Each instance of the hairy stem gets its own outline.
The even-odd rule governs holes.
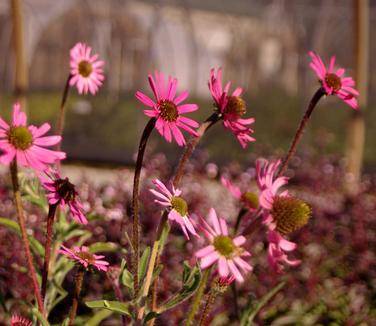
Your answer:
[[[137,158],[135,170],[133,187],[132,206],[133,223],[132,236],[132,242],[134,250],[132,262],[132,269],[134,280],[134,292],[135,298],[138,293],[139,283],[138,276],[139,254],[139,236],[140,232],[139,219],[139,192],[140,176],[143,163],[143,159],[147,142],[150,135],[155,126],[156,118],[151,118],[145,127],[140,141]]]
[[[198,289],[197,289],[186,320],[185,323],[186,326],[191,326],[194,320],[194,318],[199,308],[208,280],[210,274],[211,268],[207,268],[203,273],[200,282]]]
[[[78,303],[82,286],[85,270],[84,268],[80,267],[79,266],[75,279],[75,283],[73,299],[69,317],[69,321],[68,326],[73,326],[77,311]]]
[[[321,97],[325,95],[325,90],[324,92],[323,88],[319,88],[315,93],[312,98],[304,115],[297,130],[289,149],[289,150],[286,156],[283,160],[283,162],[278,174],[278,176],[279,176],[283,175],[287,168],[290,160],[294,154],[296,150],[298,144],[303,134],[305,128],[307,124],[314,109],[321,98]]]
[[[208,325],[208,323],[206,320],[209,315],[210,312],[217,296],[218,292],[211,288],[209,292],[207,300],[202,314],[200,319],[199,326],[205,325],[204,326]]]
[[[184,169],[195,148],[207,130],[217,122],[221,119],[218,113],[213,113],[206,121],[201,124],[197,131],[198,135],[197,137],[192,137],[187,144],[179,162],[178,167],[177,167],[173,181],[174,186],[177,187],[180,183],[182,177],[184,173]]]
[[[29,272],[27,273],[31,276],[35,296],[38,306],[39,311],[44,317],[45,313],[42,298],[39,285],[37,279],[36,271],[33,263],[33,259],[27,234],[23,208],[21,199],[21,195],[19,187],[18,172],[17,162],[15,159],[10,166],[10,171],[12,182],[13,189],[14,193],[14,198],[18,220],[20,228],[22,240],[24,248],[28,266]]]
[[[51,204],[53,205],[49,205],[49,209],[47,219],[47,231],[46,235],[45,252],[44,263],[42,275],[42,279],[41,294],[44,301],[45,299],[49,269],[49,266],[51,254],[51,249],[53,237],[53,227],[57,206],[57,204]]]

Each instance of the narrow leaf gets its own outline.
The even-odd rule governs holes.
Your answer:
[[[28,236],[29,242],[30,242],[30,246],[34,253],[38,254],[39,256],[44,257],[44,248],[40,242],[33,237],[32,236]],[[20,228],[17,222],[16,221],[5,218],[0,218],[0,224],[5,226],[9,228],[11,230],[15,232],[21,237],[21,233]]]
[[[103,308],[123,315],[127,315],[130,316],[129,309],[129,305],[127,304],[116,301],[100,300],[96,301],[85,302],[86,305],[91,308]]]
[[[259,300],[258,300],[256,304],[251,306],[250,308],[246,309],[242,315],[240,326],[248,326],[252,325],[253,320],[257,315],[259,312],[273,297],[275,295],[286,285],[286,282],[281,282],[266,294]]]

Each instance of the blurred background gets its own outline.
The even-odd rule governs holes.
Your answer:
[[[55,121],[63,88],[69,72],[69,50],[78,41],[87,42],[106,62],[106,80],[98,96],[78,97],[74,90],[68,104],[68,119],[65,132],[64,145],[71,160],[128,164],[133,162],[132,158],[141,132],[146,120],[142,113],[142,105],[134,100],[134,92],[139,89],[150,94],[147,82],[147,73],[156,69],[178,77],[180,90],[190,90],[190,102],[199,102],[200,110],[192,116],[200,120],[209,116],[213,107],[207,85],[210,68],[223,67],[225,78],[243,87],[248,109],[247,115],[256,117],[255,134],[257,140],[245,153],[229,133],[224,133],[219,126],[211,131],[215,136],[207,137],[200,147],[208,149],[211,159],[221,163],[235,159],[245,161],[249,152],[256,151],[279,154],[286,150],[311,96],[318,86],[315,74],[310,70],[308,50],[316,50],[327,62],[331,55],[336,55],[338,64],[346,69],[347,74],[357,78],[359,69],[364,98],[362,103],[368,137],[366,143],[354,146],[364,148],[366,169],[371,169],[376,162],[375,147],[371,140],[376,137],[376,115],[373,111],[376,95],[375,61],[367,59],[375,56],[376,44],[369,35],[375,35],[376,3],[372,1],[336,0],[240,0],[228,1],[170,0],[160,1],[102,0],[62,1],[38,0],[0,0],[0,113],[7,114],[16,95],[25,96],[32,122]],[[362,135],[363,127],[351,126],[351,110],[335,98],[328,98],[320,103],[303,141],[306,149],[319,148],[320,153],[335,153],[344,155],[354,132]],[[152,138],[152,145],[166,151],[172,160],[180,156],[175,145],[165,145],[158,135]],[[227,156],[222,155],[225,145]]]
[[[248,116],[257,118],[254,125],[256,142],[243,151],[234,136],[217,124],[202,140],[188,166],[182,188],[192,211],[203,216],[213,206],[233,223],[240,206],[219,183],[219,175],[226,175],[243,189],[254,188],[254,162],[259,156],[281,158],[285,153],[311,97],[320,85],[309,65],[308,51],[315,50],[327,63],[332,55],[337,56],[337,65],[345,68],[347,76],[355,77],[360,94],[360,111],[356,112],[334,96],[320,100],[287,173],[291,178],[289,191],[307,201],[313,208],[313,217],[306,227],[292,235],[291,240],[299,244],[295,257],[302,260],[302,264],[279,278],[288,284],[256,318],[257,325],[376,326],[376,110],[376,41],[376,0],[167,0],[163,1],[133,0],[0,0],[0,115],[8,118],[13,102],[18,98],[26,107],[33,123],[50,122],[54,127],[59,109],[62,92],[69,73],[69,51],[79,40],[88,43],[105,61],[105,83],[96,96],[79,96],[73,88],[67,104],[68,111],[63,146],[75,168],[86,170],[67,176],[81,178],[77,186],[91,221],[88,229],[93,236],[89,241],[110,241],[126,249],[127,243],[120,231],[124,221],[129,228],[132,169],[139,140],[147,119],[143,114],[143,106],[133,97],[137,89],[151,95],[146,75],[155,69],[178,77],[180,90],[189,89],[189,102],[199,104],[200,109],[191,116],[201,122],[212,113],[213,105],[207,85],[210,69],[222,67],[226,79],[244,88]],[[20,242],[16,234],[1,226],[0,236],[0,323],[17,307],[32,299],[27,277],[21,268],[24,264]],[[155,131],[149,142],[141,193],[142,203],[143,244],[150,244],[160,213],[155,207],[148,189],[152,178],[169,179],[182,150],[175,144],[167,144]],[[254,271],[239,292],[239,306],[242,310],[254,304],[276,284],[266,261],[267,243],[264,231],[251,238]],[[171,243],[161,261],[172,273],[164,273],[161,283],[161,301],[179,289],[182,260],[192,258],[195,244],[183,240],[178,230],[173,228]],[[235,308],[228,306],[233,299],[230,290],[214,310],[212,325],[238,325]],[[88,281],[84,298],[113,297],[110,281],[93,275]],[[15,216],[8,180],[0,174],[0,216]],[[38,240],[44,241],[43,213],[29,203],[29,228]],[[160,325],[179,325],[184,318],[183,312],[177,309],[159,318]],[[68,297],[54,310],[53,322],[60,323],[71,302]],[[93,312],[82,304],[79,308],[84,325]],[[111,264],[120,265],[121,253],[106,253]],[[64,287],[73,287],[74,274],[67,276]],[[117,325],[117,315],[100,325]],[[88,169],[89,166],[111,168],[106,170]]]

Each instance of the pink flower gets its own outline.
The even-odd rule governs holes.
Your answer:
[[[198,236],[188,214],[188,206],[185,200],[181,196],[181,190],[177,189],[172,185],[171,193],[168,189],[160,180],[156,179],[152,181],[158,190],[150,189],[150,191],[158,198],[153,201],[170,210],[168,216],[169,220],[174,221],[178,223],[182,229],[187,239],[189,239],[188,230],[192,235]]]
[[[224,127],[230,130],[237,138],[243,148],[245,148],[249,142],[255,141],[256,140],[249,135],[254,132],[249,126],[255,122],[254,118],[243,119],[242,116],[246,114],[246,105],[244,100],[240,97],[242,93],[242,88],[238,87],[233,91],[232,95],[228,95],[231,82],[227,82],[223,90],[222,85],[222,70],[220,67],[217,71],[217,76],[215,76],[215,70],[211,68],[211,75],[208,84],[209,88],[216,106],[224,121],[223,123]]]
[[[48,179],[41,176],[42,185],[49,193],[47,197],[50,205],[54,205],[57,204],[64,209],[67,204],[71,213],[73,219],[77,222],[81,224],[87,224],[88,222],[83,212],[84,210],[83,206],[78,197],[78,194],[76,190],[74,185],[70,182],[68,178],[62,179],[57,171],[52,170],[44,172],[47,175]]]
[[[275,224],[271,215],[270,212],[273,206],[274,201],[280,188],[288,183],[288,178],[283,176],[275,178],[275,177],[278,172],[278,168],[282,161],[278,160],[270,163],[268,161],[260,160],[256,160],[256,178],[257,184],[260,190],[259,201],[260,206],[264,209],[266,213],[264,219],[264,223],[268,225],[271,229],[275,229]],[[280,194],[280,196],[287,196],[289,192],[285,191]]]
[[[300,228],[308,222],[311,214],[311,209],[305,202],[297,198],[289,196],[288,191],[279,192],[280,188],[286,184],[288,180],[286,177],[276,177],[280,163],[280,160],[270,163],[266,161],[257,160],[256,165],[257,183],[260,189],[261,193],[259,197],[259,203],[263,210],[263,223],[269,228],[268,237],[269,244],[268,251],[268,259],[269,263],[274,270],[281,273],[283,270],[282,264],[285,263],[293,266],[297,265],[301,262],[297,260],[288,260],[287,253],[292,251],[296,248],[296,244],[285,239],[283,236]]]
[[[323,89],[327,95],[335,95],[341,99],[351,107],[354,109],[358,109],[358,103],[355,97],[359,95],[359,92],[354,88],[355,84],[354,80],[350,77],[343,77],[345,71],[343,68],[339,68],[334,73],[335,56],[331,57],[328,69],[325,66],[320,56],[310,50],[309,54],[312,59],[310,66],[314,71],[319,78],[321,84]]]
[[[93,96],[97,92],[102,83],[104,79],[103,70],[104,61],[98,59],[98,54],[91,55],[91,48],[84,43],[78,42],[70,51],[70,61],[71,73],[70,86],[76,85],[77,89],[80,94],[87,94],[89,91]]]
[[[144,114],[149,117],[153,117],[157,118],[156,124],[156,128],[161,135],[170,143],[173,135],[179,147],[185,145],[185,139],[179,128],[182,128],[192,135],[197,137],[197,132],[191,128],[196,128],[200,125],[196,121],[182,116],[183,113],[186,113],[196,111],[199,107],[195,104],[181,104],[188,96],[188,91],[183,91],[180,95],[176,97],[176,91],[178,83],[177,79],[168,78],[167,87],[165,87],[164,77],[162,73],[155,71],[154,79],[150,73],[148,77],[150,86],[154,94],[156,101],[154,101],[140,91],[136,91],[136,98],[145,105],[151,108],[151,110],[144,110]]]
[[[32,322],[25,318],[18,315],[14,314],[11,319],[11,326],[31,326],[33,325]]]
[[[5,152],[0,157],[0,162],[7,165],[15,159],[21,166],[30,167],[36,170],[42,171],[47,168],[47,164],[51,164],[66,158],[66,153],[46,149],[46,147],[55,145],[61,141],[61,136],[43,136],[49,131],[50,127],[49,123],[45,123],[39,128],[32,125],[27,126],[27,118],[25,113],[21,110],[20,106],[17,102],[13,107],[13,114],[11,126],[9,125],[0,117],[0,149]]]
[[[80,264],[86,268],[92,267],[96,267],[100,271],[107,271],[109,263],[107,261],[103,260],[104,256],[102,255],[96,255],[89,252],[89,248],[85,246],[79,247],[74,247],[72,251],[63,245],[61,245],[60,253],[65,255],[72,260]]]
[[[279,273],[283,272],[284,268],[283,269],[283,264],[287,264],[291,266],[297,266],[302,262],[299,260],[292,260],[288,259],[287,253],[295,250],[297,246],[296,244],[285,239],[281,236],[278,232],[270,230],[268,234],[268,239],[269,243],[268,250],[268,260],[269,264],[275,272]]]
[[[233,276],[239,282],[243,282],[244,279],[240,271],[241,270],[245,273],[252,271],[252,267],[245,261],[241,258],[250,256],[250,253],[241,247],[246,241],[245,236],[238,236],[234,238],[230,237],[228,233],[228,228],[226,222],[223,218],[218,218],[214,209],[212,208],[209,213],[209,218],[213,227],[213,229],[203,218],[201,222],[201,228],[211,244],[199,250],[194,254],[201,259],[200,266],[203,269],[207,268],[217,262],[218,262],[218,272],[221,277],[226,277]]]
[[[242,192],[239,187],[235,186],[231,181],[226,178],[222,176],[221,178],[221,182],[229,191],[233,196],[241,202],[242,202],[245,207],[250,211],[252,212],[256,211],[259,205],[258,199],[258,195],[256,193],[249,191]]]

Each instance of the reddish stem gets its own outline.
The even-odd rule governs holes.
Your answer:
[[[139,192],[140,176],[142,168],[143,163],[143,159],[146,147],[147,142],[150,135],[155,126],[156,118],[151,118],[145,127],[140,141],[137,158],[135,170],[133,186],[132,207],[133,224],[132,235],[132,242],[134,251],[133,254],[132,265],[132,269],[134,280],[134,296],[136,297],[138,293],[139,283],[138,276],[139,254],[139,236],[140,232],[139,219]]]
[[[298,144],[303,134],[305,128],[307,124],[314,109],[321,98],[321,97],[325,95],[325,92],[323,88],[319,88],[315,93],[312,98],[306,111],[302,119],[291,144],[288,153],[284,159],[281,167],[279,171],[278,176],[279,176],[283,175],[288,166],[288,164],[295,152]]]
[[[30,277],[31,277],[34,290],[35,297],[37,301],[39,312],[44,316],[45,313],[41,294],[39,285],[37,280],[36,271],[33,263],[33,259],[30,248],[29,240],[27,234],[23,208],[22,204],[20,191],[19,187],[18,172],[17,162],[15,159],[10,166],[10,171],[12,182],[13,187],[16,210],[22,238],[22,240],[26,256],[29,272]]]
[[[85,271],[83,267],[79,267],[75,279],[75,283],[74,294],[73,298],[72,305],[69,317],[69,326],[73,326],[74,321],[76,316],[78,304],[79,299],[83,281]]]
[[[47,231],[46,236],[45,253],[43,270],[42,275],[42,281],[41,294],[44,301],[45,299],[49,269],[49,266],[51,254],[51,250],[53,237],[53,227],[55,215],[56,214],[57,204],[52,204],[54,205],[49,205],[49,209],[47,219]]]

